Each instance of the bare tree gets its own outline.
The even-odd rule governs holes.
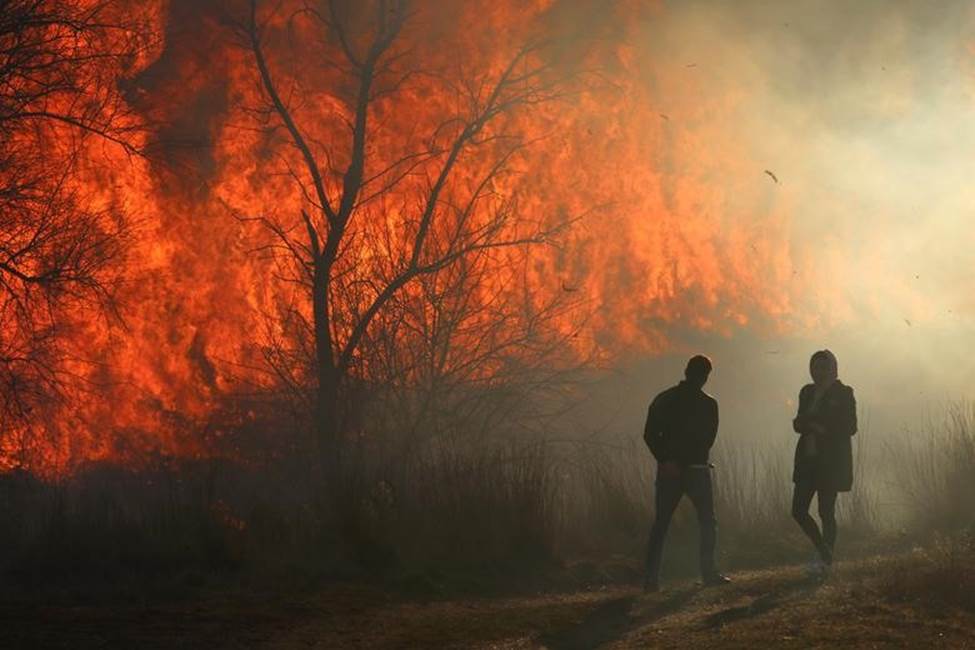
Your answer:
[[[313,346],[315,427],[326,463],[338,458],[342,425],[342,395],[351,380],[382,376],[383,347],[417,339],[405,329],[423,326],[414,316],[441,312],[436,333],[428,332],[428,369],[414,368],[413,376],[461,369],[446,350],[460,339],[455,325],[490,305],[473,305],[468,294],[486,281],[489,267],[504,268],[501,255],[550,241],[567,220],[532,220],[520,212],[517,200],[503,189],[513,176],[512,163],[533,143],[513,124],[515,117],[564,95],[567,81],[543,60],[541,43],[528,43],[514,51],[500,69],[449,72],[422,66],[404,33],[414,16],[409,0],[379,0],[360,4],[332,2],[303,5],[282,20],[279,6],[264,14],[254,0],[243,33],[257,70],[264,106],[253,111],[269,139],[284,132],[288,151],[281,159],[304,200],[295,214],[248,217],[271,234],[263,249],[275,256],[285,280],[298,284],[312,308],[290,304],[285,311],[288,326],[308,329]],[[440,93],[450,98],[426,132],[385,133],[379,115],[397,111],[397,98],[418,78],[435,81]],[[333,72],[334,94],[344,97],[339,113],[348,133],[337,141],[323,138],[321,125],[302,120],[303,104],[323,69]],[[503,348],[518,346],[519,340],[497,337],[464,361],[484,371]],[[505,326],[500,303],[499,314],[484,314],[497,334]],[[284,368],[296,353],[277,350],[274,356]],[[280,372],[288,382],[301,383],[289,370]],[[323,58],[309,61],[309,51],[319,52]],[[295,66],[281,51],[301,60]],[[316,50],[315,36],[328,47]]]
[[[561,405],[566,381],[581,361],[573,339],[581,324],[560,333],[551,325],[572,322],[582,300],[562,293],[541,297],[530,292],[534,284],[526,278],[531,257],[513,260],[500,268],[487,252],[478,252],[438,273],[417,279],[418,292],[400,294],[379,319],[379,324],[363,342],[363,354],[370,359],[371,399],[368,410],[381,416],[378,426],[398,432],[391,456],[398,459],[444,435],[456,442],[497,441],[498,436],[545,425],[554,408]]]
[[[136,153],[136,126],[118,89],[118,79],[146,43],[146,35],[131,15],[124,19],[123,7],[115,2],[76,3],[57,0],[0,0],[0,434],[22,431],[38,418],[38,409],[57,397],[69,375],[62,362],[70,355],[65,348],[66,320],[114,313],[115,262],[121,258],[127,226],[125,216],[101,199],[77,175],[88,161],[87,153],[95,142],[110,143],[129,153]]]

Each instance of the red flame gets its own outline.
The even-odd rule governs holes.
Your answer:
[[[395,315],[379,314],[366,343],[376,349],[390,332],[406,353],[430,341],[423,330],[441,315],[427,299],[436,294],[443,310],[464,311],[451,342],[468,352],[504,345],[506,333],[544,312],[545,340],[560,344],[567,359],[668,349],[677,328],[727,333],[746,325],[777,331],[790,327],[796,263],[787,244],[789,206],[776,201],[773,182],[763,178],[763,201],[742,201],[728,188],[763,169],[732,131],[714,129],[713,113],[734,114],[739,97],[711,96],[702,77],[689,74],[685,62],[653,60],[640,40],[642,24],[660,10],[629,3],[581,9],[551,1],[419,4],[394,49],[404,84],[373,102],[365,177],[374,176],[417,151],[443,146],[455,128],[444,119],[463,110],[465,83],[496,79],[519,47],[532,40],[551,40],[549,81],[566,77],[564,96],[505,115],[485,137],[520,137],[531,144],[513,154],[505,171],[495,177],[477,218],[500,208],[518,213],[505,227],[509,240],[551,231],[540,243],[484,254],[461,277],[457,266],[403,289]],[[125,326],[100,321],[72,322],[70,338],[84,360],[64,363],[87,379],[90,390],[53,415],[39,464],[57,471],[88,460],[111,459],[136,462],[151,453],[200,456],[219,432],[215,414],[226,397],[274,382],[267,364],[269,340],[293,345],[301,321],[310,319],[307,295],[288,275],[279,245],[254,219],[269,218],[287,228],[299,228],[309,201],[303,192],[302,160],[274,115],[268,113],[254,57],[222,13],[175,1],[153,7],[155,48],[145,48],[128,68],[112,70],[145,131],[135,144],[150,144],[148,159],[92,138],[82,170],[72,180],[93,203],[133,215],[136,227],[126,260],[119,307]],[[259,13],[270,69],[317,152],[328,152],[325,186],[336,193],[348,162],[351,80],[336,64],[341,47],[298,2]],[[416,207],[428,191],[441,157],[414,161],[392,189],[377,191],[356,213],[338,272],[345,278],[340,314],[361,313],[370,298],[369,282],[391,272],[389,261],[403,255]],[[464,202],[502,150],[500,143],[463,158],[445,201]],[[441,362],[474,381],[503,371],[506,356],[486,357],[469,370],[449,354]],[[385,378],[380,356],[359,354],[353,369],[362,378]],[[353,323],[338,319],[335,336],[347,338]],[[415,363],[403,381],[422,380],[424,369]],[[513,324],[485,330],[503,313]],[[436,235],[447,237],[449,220]]]

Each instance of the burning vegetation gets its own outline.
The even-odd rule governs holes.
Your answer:
[[[628,37],[658,9],[620,4],[609,11],[576,3],[316,3],[167,3],[87,2],[12,2],[4,5],[3,161],[3,447],[6,466],[63,474],[88,461],[111,460],[137,465],[159,454],[185,457],[261,455],[273,447],[302,448],[327,466],[342,457],[344,440],[397,435],[403,448],[462,429],[518,430],[558,407],[565,372],[629,349],[660,350],[668,345],[668,327],[722,329],[753,321],[780,329],[791,292],[751,291],[757,283],[786,283],[789,250],[713,221],[724,200],[703,178],[675,176],[658,161],[692,130],[661,119],[649,100],[648,77],[666,85],[692,84],[641,68]],[[770,211],[765,224],[778,229],[783,219]]]

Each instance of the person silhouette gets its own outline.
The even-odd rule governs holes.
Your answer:
[[[824,576],[832,562],[837,533],[835,510],[837,493],[851,491],[853,480],[853,470],[851,437],[857,432],[856,402],[853,389],[839,381],[837,359],[831,351],[825,349],[813,353],[809,367],[813,382],[802,387],[799,394],[797,414],[793,421],[794,431],[799,434],[794,457],[792,515],[815,547],[817,555],[810,567],[812,573]],[[814,494],[818,494],[818,510],[822,526],[822,532],[808,512]]]
[[[664,541],[672,516],[683,495],[687,494],[695,507],[700,528],[700,568],[704,585],[720,585],[731,581],[717,571],[715,560],[717,523],[715,515],[709,454],[718,430],[718,405],[715,399],[703,391],[712,369],[710,358],[697,354],[688,361],[683,381],[657,395],[650,405],[644,431],[644,440],[658,464],[655,486],[655,516],[649,538],[644,591],[659,591],[659,577]]]

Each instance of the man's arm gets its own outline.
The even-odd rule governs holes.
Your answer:
[[[710,408],[707,434],[706,438],[707,448],[710,450],[715,441],[719,425],[719,410],[717,401],[713,398],[709,398]]]
[[[656,397],[649,406],[647,419],[644,430],[644,439],[649,449],[658,462],[665,462],[669,460],[663,441],[663,427],[664,393]]]

